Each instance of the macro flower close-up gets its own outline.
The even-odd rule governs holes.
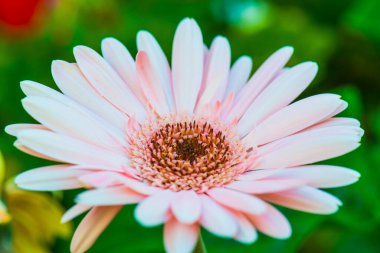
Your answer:
[[[86,212],[85,216],[75,231],[71,244],[71,252],[80,253],[89,249],[123,206],[136,204],[133,215],[140,224],[147,227],[163,225],[163,239],[166,251],[170,253],[190,253],[201,244],[200,229],[204,229],[219,237],[231,238],[244,244],[254,243],[258,238],[258,232],[279,239],[288,239],[292,233],[291,225],[285,216],[278,210],[279,206],[304,212],[319,214],[333,214],[343,203],[324,189],[345,186],[357,181],[361,174],[349,168],[318,163],[347,153],[359,147],[363,132],[357,119],[336,116],[349,106],[339,95],[324,93],[297,99],[315,78],[318,68],[315,62],[308,61],[292,66],[287,65],[294,49],[289,46],[282,47],[266,59],[252,75],[252,58],[244,55],[231,63],[231,50],[227,37],[215,36],[210,46],[204,43],[201,30],[194,19],[184,18],[175,31],[170,61],[155,38],[145,30],[137,33],[137,54],[113,38],[104,38],[101,44],[101,54],[86,46],[75,46],[74,51],[75,63],[55,59],[52,64],[52,74],[59,91],[33,81],[21,81],[21,88],[26,96],[22,101],[23,108],[40,124],[14,124],[6,127],[6,132],[16,137],[15,146],[23,152],[56,163],[26,171],[16,177],[15,183],[23,189],[41,191],[82,189],[75,199],[76,204],[64,214],[62,221],[66,222]],[[125,243],[133,243],[125,235]]]

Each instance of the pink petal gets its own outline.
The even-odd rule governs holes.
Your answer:
[[[152,75],[156,77],[156,82],[163,92],[170,110],[174,110],[174,101],[172,89],[171,78],[171,73],[169,64],[165,55],[155,38],[148,32],[144,31],[140,31],[137,35],[137,42],[138,50],[146,52],[151,64]]]
[[[318,188],[331,188],[344,186],[355,183],[359,179],[360,175],[357,171],[343,167],[327,165],[310,165],[306,166],[291,168],[287,168],[276,173],[273,177],[280,178],[286,178],[298,180],[302,180],[303,181],[310,186]]]
[[[100,188],[86,191],[82,193],[77,196],[76,202],[81,204],[93,206],[110,206],[119,205],[134,204],[140,202],[144,197],[136,192],[124,186],[113,186],[115,187]]]
[[[233,104],[235,96],[235,94],[232,90],[225,98],[222,105],[220,110],[222,114],[220,117],[222,119],[224,119],[226,115],[226,111],[227,113],[231,108]]]
[[[203,71],[203,41],[200,29],[194,20],[186,18],[187,19],[182,20],[176,31],[173,44],[172,63],[172,71],[173,89],[175,100],[176,108],[178,112],[184,111],[193,112],[198,93],[201,86]]]
[[[239,212],[234,212],[233,214],[236,221],[238,225],[238,232],[235,236],[234,239],[235,239],[240,242],[246,244],[251,244],[256,241],[258,236],[255,228],[245,215]]]
[[[238,229],[237,224],[233,216],[221,206],[205,195],[201,195],[200,197],[202,204],[202,212],[200,222],[204,228],[213,233],[219,236],[224,237],[231,238],[236,235]]]
[[[152,104],[153,108],[160,114],[165,114],[169,113],[169,107],[166,100],[164,91],[162,85],[157,81],[159,77],[155,75],[158,73],[154,71],[154,67],[147,53],[143,51],[139,51],[136,57],[136,63],[138,78],[140,82],[141,87],[148,102]]]
[[[171,253],[189,253],[193,252],[193,250],[197,242],[199,235],[199,226],[196,224],[190,225],[181,223],[174,219],[172,219],[165,223],[164,230],[164,241],[166,252]]]
[[[330,115],[345,102],[339,99],[339,95],[327,94],[320,94],[300,100],[278,111],[270,116],[250,132],[242,141],[248,146],[252,146],[261,145],[287,136],[297,132],[325,119],[334,115]]]
[[[82,221],[79,225],[74,234],[71,244],[70,249],[72,253],[83,253],[89,249],[100,235],[103,231],[109,224],[119,211],[121,208],[121,206],[113,206],[111,207],[96,207],[91,210]]]
[[[251,214],[260,214],[264,212],[266,207],[264,202],[255,196],[236,191],[223,188],[214,188],[206,192],[208,195],[219,203],[228,207],[234,210],[236,210]]]
[[[241,90],[237,95],[236,103],[229,114],[229,119],[231,120],[236,118],[239,119],[245,112],[252,103],[268,84],[284,66],[292,55],[293,51],[293,47],[285,47],[280,49],[270,56],[260,67],[254,74],[245,86]]]
[[[73,165],[69,168],[75,170],[87,171],[85,172],[89,173],[96,173],[101,171],[110,172],[114,172],[123,173],[125,172],[125,168],[121,167],[113,167],[108,165],[93,164],[95,165],[87,164],[84,164],[80,165]],[[115,173],[116,175],[118,174],[116,173]]]
[[[335,212],[338,210],[338,206],[342,204],[337,198],[323,191],[308,186],[304,186],[297,189],[294,189],[289,191],[270,194],[265,194],[261,195],[262,198],[269,202],[297,210],[307,212],[319,214],[330,214]]]
[[[57,100],[62,101],[64,98],[61,93],[42,84],[32,81],[27,80],[20,82],[20,86],[25,95],[30,96],[39,96],[54,99],[52,100]]]
[[[236,60],[231,69],[229,77],[228,84],[226,92],[226,96],[228,93],[233,92],[237,95],[242,88],[247,82],[252,69],[252,60],[250,57],[246,56],[242,56]]]
[[[102,122],[96,119],[93,114],[82,107],[73,103],[63,104],[60,102],[46,98],[33,96],[35,97],[28,97],[22,100],[23,105],[25,109],[31,116],[44,125],[56,132],[72,136],[72,137],[80,139],[90,143],[101,145],[105,147],[113,147],[122,150],[121,145],[126,141],[121,138],[116,137],[113,133],[113,129],[103,125]]]
[[[207,70],[205,74],[204,79],[205,85],[201,86],[205,88],[199,93],[199,97],[197,105],[197,108],[201,110],[205,106],[217,100],[221,100],[224,96],[227,85],[230,65],[231,52],[229,44],[226,38],[218,36],[213,41],[210,49]]]
[[[327,127],[342,126],[347,126],[356,127],[356,129],[360,130],[360,122],[357,120],[352,118],[337,117],[333,118],[332,118],[325,120],[324,121],[314,125],[302,131],[305,132],[311,130],[313,130]],[[358,131],[361,132],[363,131]]]
[[[265,213],[261,215],[250,215],[248,216],[251,221],[256,228],[261,232],[270,236],[280,239],[288,239],[291,235],[291,227],[288,221],[285,216],[276,209],[270,205],[268,205]]]
[[[282,168],[296,166],[313,163],[342,155],[355,149],[359,146],[360,136],[357,132],[359,128],[348,126],[337,126],[325,128],[317,129],[293,135],[271,143],[259,148],[258,152],[262,155],[258,163],[255,167],[258,169],[269,168]]]
[[[141,202],[138,205],[135,210],[135,216],[138,222],[144,226],[156,226],[161,224],[165,222],[169,217],[168,212],[171,204],[176,195],[174,192],[167,190],[163,190],[146,198]]]
[[[93,187],[100,188],[118,185],[120,184],[120,181],[113,177],[115,174],[114,172],[106,171],[92,172],[81,175],[78,179],[80,181],[85,185],[89,187]]]
[[[259,170],[254,170],[246,172],[238,177],[237,179],[241,181],[245,181],[246,180],[248,181],[257,180],[269,177],[270,176],[277,173],[277,172],[282,169],[257,169]]]
[[[236,181],[226,186],[227,188],[247,193],[256,194],[268,193],[275,192],[283,191],[298,187],[305,184],[302,180],[288,179],[263,179],[265,180],[245,181]]]
[[[135,63],[133,58],[128,50],[121,42],[114,38],[105,38],[102,42],[102,53],[104,58],[113,68],[127,85],[134,94],[142,102],[146,101],[144,96],[141,88],[137,79],[136,68]]]
[[[47,160],[59,162],[63,162],[58,159],[51,157],[35,151],[24,145],[18,140],[17,139],[14,143],[14,145],[15,147],[23,152],[33,156]]]
[[[61,223],[65,223],[71,220],[85,212],[91,209],[93,207],[91,206],[79,204],[76,204],[73,206],[65,212],[61,219]]]
[[[137,117],[138,120],[142,121],[145,119],[146,113],[145,109],[134,94],[106,61],[92,49],[82,46],[78,46],[74,48],[74,55],[81,70],[86,77],[97,92],[101,95],[117,108],[129,116]]]
[[[20,142],[27,147],[36,151],[37,152],[62,161],[75,164],[97,164],[107,166],[119,167],[127,164],[126,157],[114,153],[108,150],[92,145],[70,137],[43,130],[26,130],[20,133],[19,138]]]
[[[42,125],[38,124],[13,124],[5,127],[5,132],[10,135],[17,137],[19,133],[23,131],[24,130],[35,129],[48,130],[48,128]]]
[[[237,125],[238,132],[243,136],[250,132],[250,131],[264,119],[273,113],[286,106],[299,96],[302,91],[309,85],[316,75],[318,67],[314,62],[305,62],[293,67],[278,77],[257,97],[244,114]]]
[[[40,191],[55,191],[60,190],[81,188],[85,186],[77,178],[87,172],[76,170],[69,170],[70,165],[53,165],[30,170],[22,173],[18,175],[15,179],[15,183],[21,188],[29,190]]]
[[[126,115],[122,113],[106,100],[101,97],[93,88],[84,76],[77,65],[78,64],[69,63],[61,60],[57,60],[52,62],[52,71],[53,77],[57,85],[64,94],[68,97],[82,105],[112,124],[118,128],[123,129],[127,119]]]
[[[117,138],[122,142],[124,139],[121,131],[114,127],[106,121],[94,114],[93,114],[67,96],[66,96],[59,92],[41,84],[35,82],[29,81],[21,81],[21,87],[24,93],[29,97],[39,97],[52,100],[61,103],[66,106],[72,108],[72,107],[77,110],[83,112],[93,115],[105,129],[112,129],[111,134]],[[125,118],[128,116],[124,115],[123,117]],[[112,110],[108,111],[111,112]],[[99,101],[96,102],[99,103]]]
[[[114,173],[112,176],[115,180],[117,180],[121,183],[137,192],[138,192],[144,195],[149,195],[154,194],[160,191],[161,191],[161,189],[153,186],[151,186],[145,183],[132,178],[128,177],[127,176]]]
[[[191,224],[195,222],[199,219],[201,212],[201,203],[198,195],[193,191],[182,191],[178,193],[177,194],[177,195],[173,200],[171,205],[173,214],[179,222],[187,224]]]

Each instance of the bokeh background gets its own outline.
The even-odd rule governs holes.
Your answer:
[[[338,213],[328,216],[307,214],[283,209],[293,225],[293,236],[287,240],[277,240],[261,235],[256,243],[248,246],[229,240],[217,238],[203,231],[204,239],[209,252],[290,252],[364,252],[380,252],[380,48],[380,0],[285,0],[214,0],[210,1],[192,0],[165,0],[161,1],[143,0],[124,1],[108,0],[0,0],[0,129],[13,122],[34,122],[22,109],[20,101],[23,95],[19,87],[20,80],[34,80],[56,88],[50,73],[51,60],[58,59],[73,61],[72,48],[79,44],[87,45],[99,51],[101,39],[108,36],[116,37],[128,46],[131,52],[136,52],[135,37],[138,30],[143,29],[151,31],[161,44],[166,54],[170,56],[172,39],[177,24],[185,16],[194,17],[202,27],[205,42],[209,45],[213,37],[219,34],[227,36],[231,44],[233,60],[244,53],[253,57],[255,70],[273,51],[288,44],[295,47],[295,53],[288,65],[292,65],[301,61],[312,60],[319,63],[320,70],[316,79],[303,96],[329,92],[341,94],[344,99],[349,102],[349,108],[341,115],[358,118],[366,132],[360,149],[340,158],[334,159],[328,163],[354,168],[362,174],[361,180],[355,185],[330,191],[343,200],[344,204]],[[76,219],[73,224],[60,225],[59,221],[61,213],[72,204],[76,191],[49,193],[33,193],[19,190],[12,184],[12,177],[21,171],[48,164],[47,162],[24,154],[12,147],[14,139],[0,131],[0,147],[5,163],[0,156],[0,177],[1,185],[0,221],[0,252],[32,253],[69,252],[69,242],[73,229],[81,219]],[[161,228],[143,228],[135,222],[132,215],[133,207],[126,207],[117,217],[91,249],[89,253],[153,252],[163,252]]]

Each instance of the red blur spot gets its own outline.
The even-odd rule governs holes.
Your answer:
[[[9,26],[27,26],[33,22],[34,17],[37,12],[39,5],[45,0],[0,0],[0,21],[4,23]]]

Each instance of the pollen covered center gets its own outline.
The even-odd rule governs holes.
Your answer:
[[[187,190],[194,190],[198,192],[202,192],[214,187],[229,183],[238,175],[247,170],[247,161],[252,159],[251,150],[247,150],[241,143],[239,138],[226,126],[220,122],[208,121],[206,119],[172,118],[164,118],[144,124],[132,134],[129,139],[130,145],[128,152],[132,165],[138,172],[141,180],[151,185],[166,189],[170,189],[174,191]]]
[[[203,156],[207,154],[206,148],[200,143],[199,142],[198,138],[194,137],[196,138],[188,138],[181,141],[177,141],[175,151],[179,159],[186,160],[190,162],[191,164],[195,161],[197,157]]]

